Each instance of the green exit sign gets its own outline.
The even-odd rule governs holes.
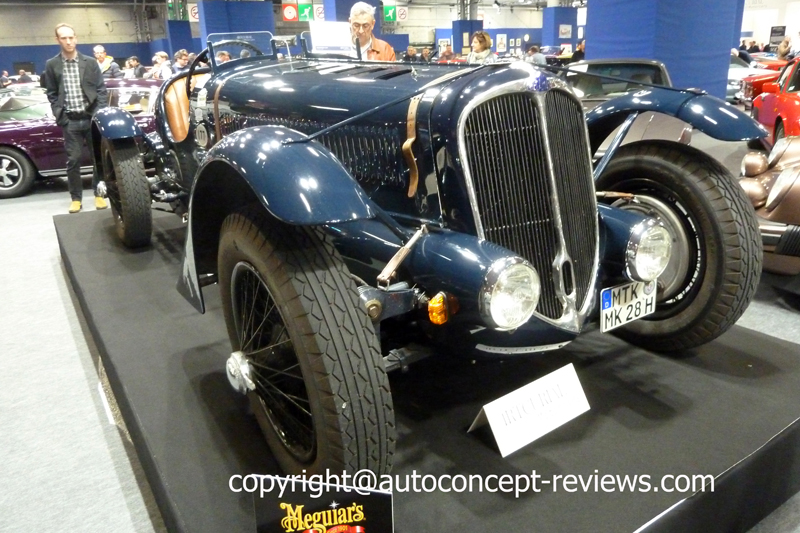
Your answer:
[[[298,7],[299,16],[298,21],[314,21],[314,10],[312,4],[299,4]]]
[[[396,6],[384,6],[384,21],[389,22],[395,22],[397,19],[397,15]]]

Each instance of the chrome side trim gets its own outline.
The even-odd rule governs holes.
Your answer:
[[[68,175],[66,169],[57,169],[55,170],[43,171],[39,171],[39,174],[43,177],[48,177],[46,178],[55,177],[60,177]],[[82,166],[80,169],[81,174],[87,174],[91,175],[93,172],[94,166]]]
[[[484,352],[500,354],[520,354],[550,351],[559,349],[570,343],[571,341],[562,342],[562,343],[538,346],[520,347],[500,347],[490,346],[482,344],[478,344],[475,348]]]

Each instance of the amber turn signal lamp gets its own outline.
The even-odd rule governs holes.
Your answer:
[[[434,324],[438,325],[442,325],[446,323],[451,315],[458,311],[459,306],[457,298],[444,292],[440,292],[428,301],[428,313],[430,321]]]

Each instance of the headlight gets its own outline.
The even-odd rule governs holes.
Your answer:
[[[666,229],[653,219],[649,219],[638,224],[634,227],[628,243],[626,257],[627,274],[630,279],[636,281],[651,281],[656,279],[665,269],[669,261],[672,242],[672,237]]]
[[[493,328],[503,330],[515,329],[522,325],[529,320],[536,308],[540,295],[540,279],[535,269],[522,258],[506,258],[494,262],[486,275],[479,299],[481,312],[485,321]]]

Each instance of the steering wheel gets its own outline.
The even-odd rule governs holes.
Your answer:
[[[187,71],[187,77],[186,88],[187,98],[191,99],[191,95],[192,89],[190,81],[198,68],[198,64],[206,59],[208,55],[208,48],[206,48],[198,54],[192,62]],[[205,73],[211,71],[211,67],[203,67],[197,73]]]

